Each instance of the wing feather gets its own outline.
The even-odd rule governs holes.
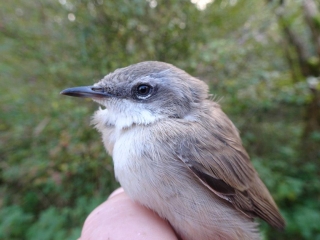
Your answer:
[[[179,160],[185,163],[192,173],[211,191],[223,199],[232,203],[234,207],[249,217],[260,217],[274,227],[280,229],[284,229],[285,223],[279,212],[277,207],[265,185],[263,184],[251,163],[248,155],[243,146],[237,130],[227,116],[223,113],[219,107],[215,107],[209,117],[211,121],[209,122],[200,121],[191,127],[188,135],[184,136],[183,140],[179,142],[176,152]]]

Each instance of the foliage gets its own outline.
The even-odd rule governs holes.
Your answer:
[[[305,113],[311,97],[306,79],[301,75],[293,77],[292,70],[285,56],[282,29],[271,5],[261,1],[237,0],[217,0],[207,5],[206,9],[200,10],[189,1],[139,0],[130,1],[122,0],[113,1],[93,0],[53,0],[31,1],[14,0],[2,2],[0,10],[0,85],[1,89],[0,106],[0,239],[77,239],[86,216],[118,185],[114,179],[111,159],[106,154],[101,143],[99,134],[90,126],[90,117],[97,107],[92,101],[61,97],[58,92],[67,87],[91,84],[114,69],[145,60],[158,60],[172,63],[207,82],[213,94],[240,130],[243,141],[260,175],[270,190],[287,221],[287,229],[283,232],[274,231],[263,222],[261,228],[265,239],[320,239],[320,187],[319,172],[320,158],[309,158],[305,153],[303,136],[306,122]],[[308,42],[309,31],[301,22],[303,18],[299,0],[287,8],[286,20],[304,37],[303,41]],[[313,144],[320,146],[319,131],[312,134]]]

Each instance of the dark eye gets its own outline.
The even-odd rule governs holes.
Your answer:
[[[138,99],[145,99],[149,97],[149,95],[150,97],[153,89],[152,86],[145,84],[141,84],[136,87],[136,89],[135,94]]]

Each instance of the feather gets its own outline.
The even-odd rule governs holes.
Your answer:
[[[189,170],[211,191],[223,199],[231,203],[237,209],[249,217],[259,217],[267,222],[272,226],[279,229],[285,228],[285,223],[280,214],[278,209],[265,185],[263,184],[251,163],[248,155],[243,147],[237,130],[229,119],[215,103],[208,102],[207,109],[200,118],[207,120],[197,123],[193,123],[193,130],[197,134],[185,134],[178,145],[176,152],[178,159],[185,163]]]

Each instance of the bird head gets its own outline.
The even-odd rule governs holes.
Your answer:
[[[191,76],[182,70],[166,63],[153,61],[146,61],[123,68],[118,69],[107,75],[97,83],[91,86],[76,87],[63,90],[60,94],[78,97],[88,97],[105,107],[109,115],[113,115],[114,121],[126,118],[125,125],[136,124],[148,124],[163,118],[184,118],[205,99],[208,97],[208,88],[205,83]]]

